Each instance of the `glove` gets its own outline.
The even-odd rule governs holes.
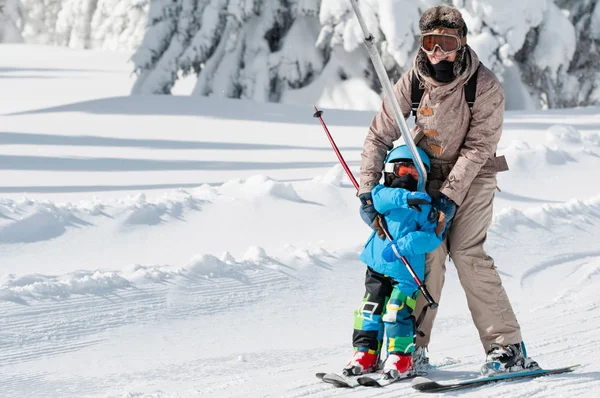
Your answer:
[[[419,205],[424,204],[431,204],[431,197],[427,193],[423,192],[409,192],[406,197],[408,206],[417,212],[421,212],[421,209]]]
[[[433,207],[439,211],[437,227],[436,228],[436,234],[444,239],[447,235],[451,226],[452,221],[455,215],[457,207],[455,203],[444,194],[440,193],[439,197],[436,198],[433,202]]]
[[[386,246],[382,252],[382,257],[384,261],[388,262],[392,262],[396,261],[401,258],[404,254],[400,248],[397,241],[392,241]]]
[[[369,192],[358,195],[361,202],[360,215],[364,222],[372,228],[382,240],[386,238],[384,230],[384,224],[385,222],[382,215],[375,210],[372,199],[372,194]]]

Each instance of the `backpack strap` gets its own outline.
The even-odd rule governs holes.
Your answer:
[[[424,88],[420,88],[420,83],[414,70],[412,74],[411,99],[411,105],[412,113],[416,121],[417,113],[418,109],[421,101],[421,99],[424,93]]]
[[[475,72],[469,80],[465,86],[465,98],[471,112],[476,98],[477,81],[478,73],[481,63],[480,64]]]
[[[413,71],[412,75],[411,88],[411,104],[412,114],[416,120],[418,110],[422,97],[424,93],[424,88],[422,88],[414,70]],[[466,101],[468,105],[471,112],[476,98],[477,83],[478,73],[482,63],[480,63],[477,69],[468,81],[464,88]]]

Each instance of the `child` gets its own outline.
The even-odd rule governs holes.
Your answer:
[[[414,319],[411,315],[415,305],[418,286],[401,260],[401,256],[405,257],[421,280],[424,278],[426,253],[435,249],[442,241],[442,234],[436,235],[438,212],[431,207],[431,198],[425,193],[417,192],[418,172],[414,164],[408,147],[402,145],[393,149],[387,156],[384,174],[384,185],[375,186],[366,200],[371,200],[375,210],[384,217],[387,228],[394,241],[383,239],[373,232],[368,240],[360,257],[367,266],[365,285],[366,291],[362,304],[355,312],[353,339],[355,354],[344,369],[344,375],[358,375],[375,371],[377,367],[385,330],[388,356],[382,368],[387,378],[397,378],[409,376],[412,369],[412,354],[414,350]],[[431,168],[429,158],[423,150],[416,148],[427,170]]]

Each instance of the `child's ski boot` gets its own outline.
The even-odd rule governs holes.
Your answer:
[[[377,370],[378,360],[378,355],[366,352],[360,351],[355,351],[354,355],[343,370],[343,374],[346,376],[355,376],[373,372]]]
[[[411,354],[407,355],[390,353],[386,359],[383,366],[383,371],[386,379],[396,379],[408,377],[412,375],[413,367],[413,360]]]

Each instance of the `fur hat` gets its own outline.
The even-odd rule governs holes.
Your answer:
[[[419,23],[419,27],[422,33],[429,32],[437,28],[456,29],[462,38],[466,38],[468,31],[467,26],[459,10],[453,7],[442,5],[429,8],[422,14]],[[458,50],[456,60],[454,64],[454,75],[458,76],[466,71],[470,63],[467,50],[468,46],[465,44]],[[420,73],[424,76],[430,76],[427,66],[429,62],[427,57],[423,50],[419,49],[417,56],[417,65]]]
[[[426,10],[421,16],[419,23],[419,27],[422,33],[430,31],[436,28],[457,29],[461,37],[466,37],[468,32],[466,24],[459,10],[453,7],[442,5],[440,6],[432,7]]]

